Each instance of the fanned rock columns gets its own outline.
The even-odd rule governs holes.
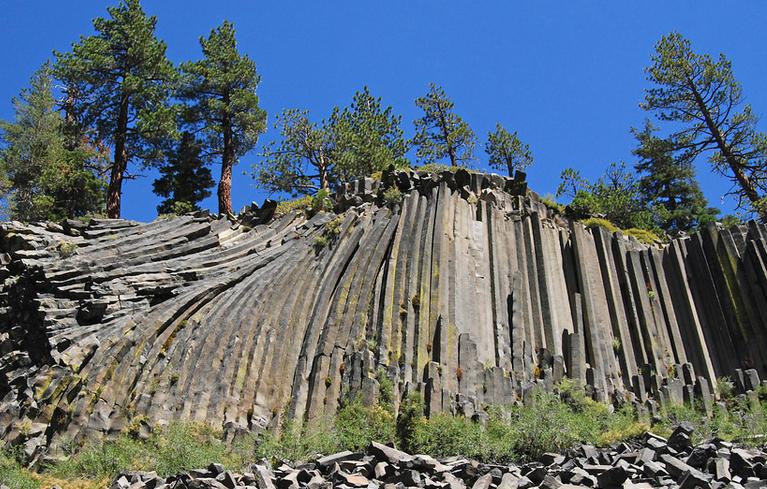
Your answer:
[[[767,371],[767,228],[757,223],[727,230],[711,226],[691,237],[652,247],[602,229],[587,229],[552,212],[527,190],[521,173],[515,179],[463,172],[439,174],[385,172],[381,182],[366,179],[347,184],[335,197],[337,211],[308,217],[301,211],[273,218],[274,204],[247,210],[236,223],[202,214],[140,223],[118,220],[68,221],[62,224],[1,225],[0,426],[5,440],[25,443],[30,457],[67,439],[122,430],[130,423],[162,424],[175,419],[199,420],[231,428],[264,428],[283,414],[308,421],[333,414],[344,395],[359,395],[365,403],[376,400],[382,374],[394,381],[397,403],[406,392],[421,391],[429,412],[446,411],[481,417],[485,405],[526,400],[535,391],[568,376],[582,383],[595,399],[629,398],[652,410],[658,401],[712,403],[717,376],[736,376],[744,390],[753,390]],[[384,203],[383,190],[396,185],[403,194],[401,203]]]

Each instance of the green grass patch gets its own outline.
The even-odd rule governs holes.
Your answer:
[[[20,465],[12,454],[0,450],[0,483],[5,485],[12,489],[39,489],[40,483],[31,473]]]

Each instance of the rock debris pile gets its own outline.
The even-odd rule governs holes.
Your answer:
[[[166,478],[158,477],[156,473],[136,472],[119,474],[109,489],[231,489],[368,488],[395,489],[414,488],[437,489],[567,489],[576,487],[607,489],[648,489],[657,487],[691,489],[754,489],[767,487],[767,454],[761,450],[740,448],[730,443],[715,439],[693,446],[690,439],[692,428],[681,424],[668,440],[648,432],[642,439],[605,449],[585,445],[564,454],[544,454],[539,461],[520,465],[485,464],[457,457],[440,460],[424,455],[411,455],[399,450],[373,442],[365,452],[355,453],[347,451],[319,458],[314,462],[295,467],[284,464],[273,469],[265,465],[252,464],[243,474],[227,471],[219,464],[211,464],[207,469],[197,470]]]

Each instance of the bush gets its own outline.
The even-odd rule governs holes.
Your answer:
[[[634,237],[641,242],[648,245],[651,245],[659,243],[662,241],[658,235],[651,231],[643,229],[635,228],[630,228],[628,229],[622,230],[623,234]]]
[[[377,441],[383,443],[395,442],[396,438],[395,422],[393,413],[378,404],[368,407],[364,406],[359,400],[354,400],[340,409],[336,417],[335,426],[340,447],[347,450],[360,450],[369,445],[371,441]]]
[[[550,209],[556,212],[556,213],[564,215],[565,213],[565,206],[561,204],[557,203],[554,197],[550,195],[545,195],[540,198],[540,202]]]
[[[605,228],[611,234],[619,231],[620,229],[607,219],[599,218],[595,218],[593,217],[580,221],[584,226],[590,229],[594,228],[599,227]]]
[[[402,192],[398,188],[393,186],[386,190],[383,194],[383,200],[385,204],[389,205],[393,205],[398,204],[402,201],[403,197]]]
[[[279,217],[297,210],[306,211],[312,207],[312,196],[305,196],[297,199],[286,201],[282,201],[278,203],[274,214],[275,217]]]
[[[334,202],[330,197],[330,193],[327,189],[322,189],[317,192],[311,199],[311,205],[309,211],[312,215],[320,212],[326,212],[332,210],[334,206]]]

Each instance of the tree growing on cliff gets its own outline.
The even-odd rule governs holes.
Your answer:
[[[207,157],[220,157],[222,167],[218,190],[218,205],[220,214],[232,215],[231,190],[233,167],[243,155],[255,147],[259,136],[266,129],[266,112],[260,108],[256,90],[260,81],[254,61],[238,52],[233,24],[227,21],[212,31],[208,38],[200,37],[204,59],[181,64],[182,78],[179,97],[188,103],[187,117],[204,137],[202,141],[203,151]]]
[[[83,38],[66,53],[56,53],[56,75],[68,88],[79,95],[73,101],[72,110],[83,125],[92,129],[97,138],[113,147],[113,157],[107,194],[107,215],[113,218],[120,217],[122,184],[130,162],[152,163],[161,157],[160,143],[175,132],[174,110],[166,104],[177,71],[166,57],[166,44],[155,37],[156,18],[145,13],[138,0],[123,0],[118,6],[108,8],[109,18],[98,18],[92,21],[97,34]]]
[[[393,164],[396,167],[405,167],[408,163],[404,156],[409,148],[400,125],[401,117],[394,114],[391,106],[382,107],[381,98],[372,96],[366,85],[362,90],[355,93],[351,105],[342,109],[338,107],[334,108],[327,124],[327,128],[333,141],[332,158],[337,169],[337,177],[341,182],[356,177],[363,177],[384,169]]]
[[[425,112],[422,117],[414,121],[416,133],[412,143],[416,146],[416,156],[422,164],[438,163],[446,158],[452,166],[461,166],[469,163],[474,159],[473,152],[476,138],[474,133],[464,120],[453,112],[454,104],[447,96],[442,88],[433,83],[429,87],[429,92],[424,96],[416,99],[416,105]]]
[[[684,151],[686,159],[692,160],[704,153],[710,153],[709,160],[715,173],[724,176],[733,182],[732,194],[736,196],[739,208],[758,214],[763,221],[767,218],[767,136],[756,131],[757,117],[753,114],[750,105],[744,105],[741,85],[734,78],[731,62],[722,54],[715,61],[710,55],[693,53],[690,42],[678,33],[669,33],[657,43],[651,66],[645,69],[653,87],[646,90],[643,108],[654,113],[659,120],[669,122],[673,130],[670,138],[675,144],[675,150]]]
[[[640,176],[638,183],[640,199],[646,208],[651,210],[653,223],[671,235],[675,235],[681,232],[692,232],[702,225],[716,220],[719,210],[708,206],[708,202],[704,196],[695,177],[695,170],[692,162],[686,153],[675,152],[675,142],[655,135],[656,129],[648,120],[642,130],[632,130],[638,142],[638,146],[633,152],[639,159],[634,168]]]
[[[563,170],[557,196],[570,196],[572,199],[568,206],[577,216],[603,216],[614,224],[621,228],[653,229],[650,213],[644,206],[640,198],[638,182],[633,173],[624,162],[610,164],[606,170],[597,180],[592,182],[581,176],[580,172],[571,168]]]
[[[201,146],[191,133],[184,132],[180,141],[166,152],[166,160],[160,168],[161,176],[153,182],[153,190],[155,194],[165,198],[157,208],[159,214],[179,214],[199,210],[198,203],[211,195],[211,189],[215,184],[210,170],[201,156]]]
[[[334,174],[334,163],[331,156],[333,149],[333,141],[332,136],[325,123],[317,124],[309,120],[307,111],[288,109],[276,117],[274,127],[280,131],[280,140],[270,142],[262,153],[260,161],[253,165],[252,175],[259,186],[271,192],[286,193],[293,196],[315,193],[320,190],[328,190]]]
[[[333,188],[339,184],[356,177],[364,177],[393,165],[400,167],[408,165],[404,155],[409,148],[400,126],[401,117],[394,115],[391,107],[382,108],[381,99],[372,96],[366,86],[356,93],[350,106],[343,108],[335,107],[328,119],[317,123],[311,121],[307,111],[288,109],[278,116],[274,127],[280,131],[280,140],[269,142],[262,154],[262,159],[253,166],[253,176],[261,187],[273,192],[287,193],[293,195],[310,194]]]
[[[523,171],[533,162],[533,157],[527,144],[521,142],[516,131],[511,133],[498,123],[494,132],[489,133],[487,141],[485,146],[485,150],[489,157],[489,163],[492,168],[506,171],[511,178],[516,170]]]
[[[47,63],[32,76],[29,88],[23,89],[19,97],[14,99],[15,117],[13,122],[0,121],[0,139],[3,143],[0,152],[0,183],[2,194],[8,205],[10,218],[25,221],[54,220],[76,217],[100,210],[103,203],[103,188],[98,178],[86,168],[86,162],[91,155],[86,147],[80,144],[71,144],[65,133],[65,121],[56,108],[56,101],[52,92],[53,82],[50,65]]]

